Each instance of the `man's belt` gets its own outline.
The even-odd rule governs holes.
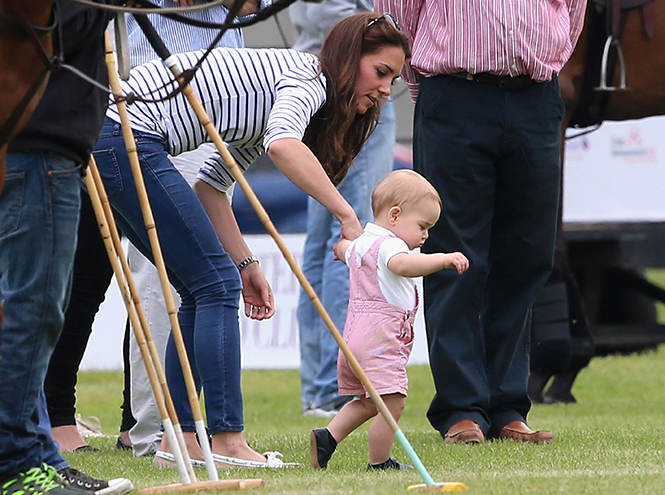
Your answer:
[[[483,73],[471,74],[467,72],[450,73],[448,75],[484,84],[497,86],[502,89],[514,90],[524,89],[538,82],[530,78],[530,76],[526,75],[511,76],[507,75],[499,75],[488,73]]]

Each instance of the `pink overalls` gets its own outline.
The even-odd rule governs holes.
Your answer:
[[[406,396],[408,391],[408,381],[406,367],[413,344],[413,328],[415,316],[418,306],[418,295],[416,291],[416,307],[411,310],[405,310],[388,302],[380,290],[377,271],[378,257],[380,245],[391,236],[383,236],[376,240],[369,250],[361,259],[361,265],[357,267],[357,260],[354,244],[349,259],[349,274],[350,278],[348,311],[343,334],[344,339],[373,385],[380,395],[399,393]],[[353,371],[341,350],[338,357],[338,385],[340,395],[369,395]]]

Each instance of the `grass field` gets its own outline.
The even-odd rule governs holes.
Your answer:
[[[489,442],[482,445],[444,445],[440,436],[428,424],[424,414],[434,391],[428,366],[409,367],[411,387],[406,409],[400,425],[435,481],[462,481],[468,486],[470,494],[542,495],[557,494],[664,494],[665,488],[665,348],[658,352],[622,357],[595,358],[579,377],[573,391],[579,402],[571,405],[535,406],[530,415],[530,426],[555,432],[554,444],[535,446],[502,441]],[[275,494],[342,494],[361,493],[382,494],[405,493],[407,486],[422,482],[417,472],[367,473],[366,426],[341,443],[326,472],[314,471],[308,467],[308,433],[312,428],[325,426],[328,420],[303,417],[300,413],[298,372],[262,370],[243,372],[247,438],[258,451],[277,450],[283,453],[286,460],[302,462],[304,467],[285,470],[262,470],[242,469],[220,471],[220,478],[263,478],[267,484],[256,493]],[[131,478],[139,489],[179,482],[176,470],[153,469],[149,458],[133,458],[131,453],[115,450],[115,444],[120,415],[122,377],[120,373],[80,373],[78,391],[78,411],[84,416],[98,416],[107,438],[91,438],[90,443],[102,449],[100,453],[66,454],[73,466],[91,474],[108,478],[121,476]],[[393,453],[399,460],[408,461],[406,454],[396,445]],[[205,470],[197,470],[198,479],[206,479]]]

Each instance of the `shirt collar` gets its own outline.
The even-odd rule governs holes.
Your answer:
[[[395,234],[389,230],[374,223],[368,222],[365,227],[364,231],[368,233],[380,236],[389,235],[395,237]]]

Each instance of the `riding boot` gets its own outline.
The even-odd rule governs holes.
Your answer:
[[[543,401],[545,404],[566,403],[576,403],[577,401],[573,395],[571,390],[574,382],[581,369],[568,371],[555,375],[554,379],[550,387],[543,395]]]
[[[544,402],[543,393],[545,387],[552,376],[552,373],[536,371],[531,371],[528,380],[528,386],[527,390],[529,399],[531,400],[532,404],[540,404]]]

